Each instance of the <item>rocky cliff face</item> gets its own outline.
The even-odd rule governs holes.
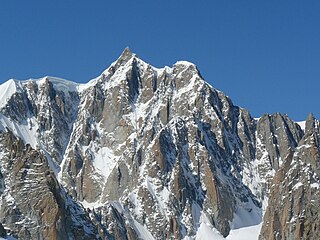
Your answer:
[[[0,218],[3,225],[8,229],[10,234],[20,239],[66,239],[67,236],[71,239],[91,239],[97,236],[97,230],[95,225],[91,223],[89,216],[77,203],[70,198],[60,186],[53,172],[50,168],[46,158],[40,153],[32,148],[29,144],[25,145],[22,140],[15,137],[10,130],[0,135],[1,163],[1,170],[2,184],[1,199]]]
[[[247,111],[234,105],[228,97],[205,82],[194,64],[181,61],[170,67],[158,69],[151,66],[126,49],[118,59],[98,77],[83,85],[51,77],[20,82],[11,80],[0,87],[8,93],[0,97],[1,165],[0,183],[1,187],[0,221],[10,235],[24,239],[100,239],[192,239],[206,235],[222,238],[228,236],[231,230],[262,223],[262,215],[266,211],[260,238],[265,239],[286,237],[290,239],[295,234],[308,237],[315,236],[318,223],[310,220],[317,217],[314,194],[318,180],[314,175],[318,171],[318,121],[310,117],[305,132],[287,116],[279,114],[266,115],[254,120]],[[304,189],[291,184],[302,181],[300,175],[293,174],[306,166],[314,171],[313,177]],[[296,210],[298,199],[291,194],[295,189],[299,190],[301,201]],[[287,210],[291,215],[286,216],[281,204],[285,204]],[[286,224],[292,220],[290,231]],[[301,216],[306,222],[301,225]]]
[[[264,222],[259,239],[319,239],[319,198],[319,191],[320,187],[319,182],[319,162],[320,158],[319,151],[319,142],[320,138],[319,131],[319,122],[311,115],[307,118],[305,134],[298,144],[298,147],[288,153],[282,166],[276,174],[272,182],[268,207],[264,218]]]

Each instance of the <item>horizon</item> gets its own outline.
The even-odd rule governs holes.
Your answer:
[[[155,66],[151,63],[147,62],[142,58],[136,52],[132,51],[130,47],[126,46],[123,51],[119,54],[119,56],[97,75],[94,77],[90,78],[86,81],[78,81],[71,79],[67,79],[60,76],[54,76],[48,75],[36,78],[32,78],[22,79],[11,78],[3,82],[0,82],[0,85],[8,81],[12,80],[19,81],[40,80],[44,78],[55,78],[67,81],[73,82],[77,84],[86,84],[98,77],[114,63],[121,55],[127,48],[140,59],[145,62],[149,64],[153,67],[158,68],[170,67],[170,68],[176,63],[180,61],[186,61],[191,63],[193,64],[195,63],[186,60],[177,60],[176,62],[169,66],[168,65],[162,66]],[[313,112],[308,113],[305,119],[301,119],[297,120],[293,118],[285,112],[274,112],[270,113],[266,112],[259,116],[254,116],[249,110],[249,112],[252,117],[253,118],[258,119],[262,117],[263,115],[270,114],[270,115],[274,114],[279,113],[282,115],[286,115],[290,118],[297,123],[306,121],[307,118],[309,114],[312,114],[317,118],[316,114]],[[232,96],[227,95],[223,90],[217,88],[204,78],[203,79],[204,81],[214,88],[222,92],[231,99],[233,104],[241,108],[247,109],[246,108],[239,105],[233,101]],[[200,73],[201,75],[201,69],[195,64],[195,65]]]

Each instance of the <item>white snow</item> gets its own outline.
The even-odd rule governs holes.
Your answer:
[[[134,57],[133,55],[126,63],[125,65],[119,67],[111,77],[109,81],[108,80],[104,86],[104,90],[110,89],[114,87],[119,85],[122,81],[126,81],[127,77],[126,78],[126,74],[132,67],[133,56]],[[105,70],[102,74],[104,75],[108,75],[108,72],[110,68],[115,66],[115,65],[118,60],[113,63],[112,63],[110,67]],[[90,80],[89,84],[91,82]],[[99,77],[98,78],[99,80]]]
[[[14,93],[21,91],[21,87],[26,83],[32,82],[33,81],[37,83],[38,85],[42,85],[43,84],[48,80],[52,83],[55,90],[62,91],[65,93],[72,92],[81,92],[90,87],[91,86],[95,85],[99,77],[95,78],[91,80],[87,83],[79,83],[61,78],[57,77],[49,76],[44,76],[46,77],[38,78],[32,78],[25,80],[19,80],[11,79],[4,83],[0,85],[0,108],[2,108],[7,102]]]
[[[169,190],[165,187],[160,191],[156,189],[156,186],[152,183],[152,179],[149,177],[146,178],[146,183],[145,183],[148,190],[152,195],[157,202],[159,207],[160,207],[160,211],[164,214],[166,214],[166,205],[169,199],[170,194]]]
[[[131,192],[128,196],[128,198],[133,205],[134,206],[133,210],[136,215],[137,216],[141,216],[144,211],[143,212],[142,207],[140,203],[142,201],[138,201],[140,200],[138,197],[136,192]]]
[[[94,86],[94,84],[95,86],[99,78],[98,76],[97,78],[95,78],[91,80],[87,83],[83,84],[78,84],[77,87],[77,91],[81,93],[82,92],[90,87]]]
[[[234,218],[231,224],[231,229],[230,233],[227,237],[226,239],[231,240],[257,240],[260,232],[260,229],[262,225],[262,216],[263,214],[262,209],[257,209],[251,200],[245,205],[241,204],[238,203],[238,208],[234,214]]]
[[[315,188],[320,189],[320,184],[316,182],[314,184],[313,182],[310,186],[312,187],[310,188]]]
[[[140,224],[140,223],[133,219],[133,224],[136,231],[139,235],[140,238],[143,239],[150,240],[154,240],[154,238],[151,234],[147,229],[147,228]]]
[[[11,79],[6,82],[0,85],[0,108],[4,107],[12,95],[18,91],[16,83],[16,81],[12,79]]]
[[[176,92],[175,93],[174,98],[177,99],[181,99],[183,95],[184,96],[187,96],[189,99],[188,103],[193,104],[197,96],[197,92],[194,88],[196,85],[197,80],[199,80],[199,77],[197,76],[193,76],[188,82],[188,84],[183,87]]]
[[[299,182],[298,183],[297,182],[293,188],[293,190],[295,190],[301,187],[302,185],[303,187],[303,183]]]
[[[94,158],[93,165],[100,173],[105,179],[106,180],[115,166],[117,162],[117,156],[116,158],[112,150],[106,147],[103,147],[97,151],[94,155]]]
[[[173,65],[180,65],[189,66],[187,67],[191,66],[195,66],[196,65],[188,61],[178,61]]]
[[[90,87],[95,85],[100,77],[95,78],[86,83],[79,83],[61,78],[49,76],[47,76],[42,78],[36,79],[31,79],[24,81],[20,81],[22,82],[35,81],[36,83],[41,85],[41,84],[45,83],[46,80],[48,80],[52,83],[55,90],[62,91],[65,93],[72,92],[77,92],[81,93],[82,92]]]
[[[90,203],[85,200],[81,202],[80,202],[83,206],[83,207],[87,209],[88,208],[92,210],[92,209],[101,207],[102,206],[104,205],[100,202],[99,201],[99,200],[95,202]]]
[[[16,136],[20,138],[24,141],[25,144],[29,144],[33,147],[31,148],[37,149],[38,145],[37,138],[37,131],[38,127],[35,119],[34,118],[30,118],[25,122],[21,124],[17,123],[13,120],[10,119],[6,117],[2,114],[0,114],[0,130],[4,130],[7,128],[11,130],[14,134]]]
[[[220,239],[222,240],[224,239],[222,235],[214,228],[213,229],[212,225],[205,222],[201,222],[200,226],[198,229],[196,236],[196,240],[213,240],[211,239],[220,240]]]
[[[139,239],[154,240],[154,238],[150,232],[148,230],[146,226],[144,226],[135,220],[128,212],[123,209],[123,207],[120,202],[116,202],[116,201],[111,203],[114,208],[116,208],[119,213],[123,214],[126,219],[126,221],[130,222],[130,224],[134,229],[138,235],[139,237]]]
[[[236,229],[231,230],[229,235],[225,238],[228,240],[258,240],[258,238],[262,224],[261,222],[260,224],[242,228]]]
[[[239,240],[244,239],[249,240],[258,239],[258,237],[262,223],[262,213],[257,211],[252,202],[249,202],[248,205],[240,206],[235,213],[234,218],[231,224],[232,228],[230,234],[226,239],[231,240]],[[92,161],[93,165],[106,180],[118,162],[119,157],[115,155],[114,151],[110,148],[98,146],[94,144],[83,148],[82,151],[91,150]],[[191,238],[186,236],[184,239],[225,239],[212,225],[206,215],[201,209],[199,205],[193,203],[192,208],[192,220],[197,233]],[[39,145],[36,139],[38,126],[34,126],[35,120],[31,119],[31,128],[29,123],[19,125],[10,119],[0,115],[0,129],[10,128],[14,133],[35,148]],[[55,89],[66,93],[72,91],[82,92],[86,89],[96,84],[102,77],[98,77],[85,84],[80,84],[63,79],[54,77],[45,77],[40,79],[30,80],[35,81],[39,84],[43,84],[48,79],[53,85]],[[152,179],[147,177],[145,183],[147,188],[157,202],[161,212],[165,215],[167,214],[167,204],[170,194],[169,190],[165,187],[159,191],[156,183]],[[259,192],[261,187],[260,183],[266,180],[256,177],[249,177],[253,170],[257,171],[259,166],[267,156],[267,152],[264,152],[262,158],[254,160],[252,169],[246,169],[243,179],[244,183],[249,186],[253,193]],[[118,85],[122,81],[126,81],[126,74],[132,65],[132,60],[128,60],[126,64],[120,67],[105,85],[106,90]],[[14,93],[18,91],[17,84],[14,80],[10,80],[0,86],[0,108],[4,106],[8,100]],[[134,111],[128,116],[136,129],[140,129],[136,124],[140,118],[145,116],[149,105],[154,102],[151,101],[134,105]],[[197,78],[195,75],[187,84],[178,91],[174,97],[179,98],[183,95],[188,97],[191,103],[197,95],[189,94],[194,92],[194,88]],[[142,239],[154,239],[146,227],[142,225],[134,219],[132,219],[133,226]],[[141,210],[136,193],[132,192],[129,196],[130,200],[135,206],[135,213],[138,214]],[[91,203],[84,200],[81,204],[86,208],[94,208],[103,205],[98,201]],[[169,72],[173,69],[167,67],[159,69],[152,67],[157,74],[163,74],[164,71]],[[174,65],[183,65],[184,67],[195,66],[194,64],[186,61],[179,61]],[[151,116],[156,114],[161,103],[157,102],[152,111]],[[120,203],[113,203],[121,213],[123,209]],[[297,122],[304,131],[305,126],[305,122]],[[314,183],[310,185],[319,189],[319,183]],[[139,64],[147,64],[139,60]],[[108,74],[108,69],[103,73]],[[99,128],[99,133],[104,133]],[[259,121],[259,118],[254,119]],[[253,175],[258,176],[258,174]]]
[[[184,240],[189,240],[193,239],[200,240],[210,240],[212,239],[217,240],[221,240],[225,239],[219,232],[218,230],[214,228],[207,217],[201,209],[199,205],[193,203],[192,206],[192,213],[193,221],[194,225],[197,230],[197,232],[195,238],[193,237],[187,237],[189,236],[184,237]]]
[[[238,203],[238,207],[235,212],[233,220],[231,224],[231,229],[237,229],[250,226],[256,225],[262,222],[262,210],[257,208],[254,204],[250,198],[249,201],[245,206],[243,203]]]
[[[72,92],[77,91],[77,89],[80,84],[75,82],[60,78],[56,77],[47,76],[39,79],[31,79],[27,81],[35,81],[39,84],[44,84],[48,79],[53,85],[53,86],[55,89],[56,90],[62,91],[66,93],[68,92]]]
[[[296,122],[301,128],[304,132],[305,131],[305,127],[306,121],[298,121],[300,122]]]
[[[200,240],[213,240],[211,239],[217,240],[221,240],[225,239],[219,232],[218,230],[214,228],[207,217],[198,204],[193,203],[192,206],[192,218],[194,227],[196,230],[196,235],[191,237],[187,236],[186,236],[182,239],[187,240],[195,240],[193,239]]]

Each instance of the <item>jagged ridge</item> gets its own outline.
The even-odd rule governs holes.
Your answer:
[[[1,85],[0,89],[11,89],[4,95],[0,96],[0,127],[3,137],[10,132],[37,151],[38,159],[47,159],[46,163],[53,170],[58,192],[67,192],[66,198],[73,205],[82,204],[90,218],[84,218],[83,226],[95,226],[83,236],[99,238],[158,239],[166,238],[191,239],[209,234],[219,237],[227,236],[230,230],[260,224],[263,212],[267,208],[267,217],[270,210],[267,203],[269,188],[274,189],[273,176],[285,168],[287,156],[298,149],[306,135],[297,123],[282,114],[264,115],[258,120],[253,119],[247,111],[234,105],[228,97],[205,82],[194,64],[181,61],[168,68],[157,69],[141,60],[127,48],[118,59],[98,77],[87,84],[78,84],[47,76],[41,80],[13,81]],[[39,230],[31,233],[27,226],[23,236],[20,227],[1,222],[13,235],[26,238],[27,234],[46,235]],[[3,190],[0,211],[8,211],[6,204],[9,193],[15,198],[21,197]],[[268,221],[265,217],[261,238],[267,235]],[[16,156],[2,160],[2,167],[8,161],[18,162]],[[18,154],[27,155],[21,148],[13,150]],[[78,238],[72,233],[68,233],[69,238]],[[64,239],[58,233],[57,238]],[[4,174],[3,179],[10,178]]]

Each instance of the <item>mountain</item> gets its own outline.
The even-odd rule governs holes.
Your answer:
[[[238,239],[242,237],[258,239],[316,239],[318,231],[319,201],[319,121],[310,115],[305,124],[305,129],[285,115],[268,113],[257,119],[252,118],[248,111],[233,104],[230,98],[205,82],[196,66],[186,61],[179,61],[171,67],[155,68],[142,60],[126,48],[119,58],[99,76],[84,85],[53,77],[22,81],[10,80],[0,86],[0,237],[24,239]]]

